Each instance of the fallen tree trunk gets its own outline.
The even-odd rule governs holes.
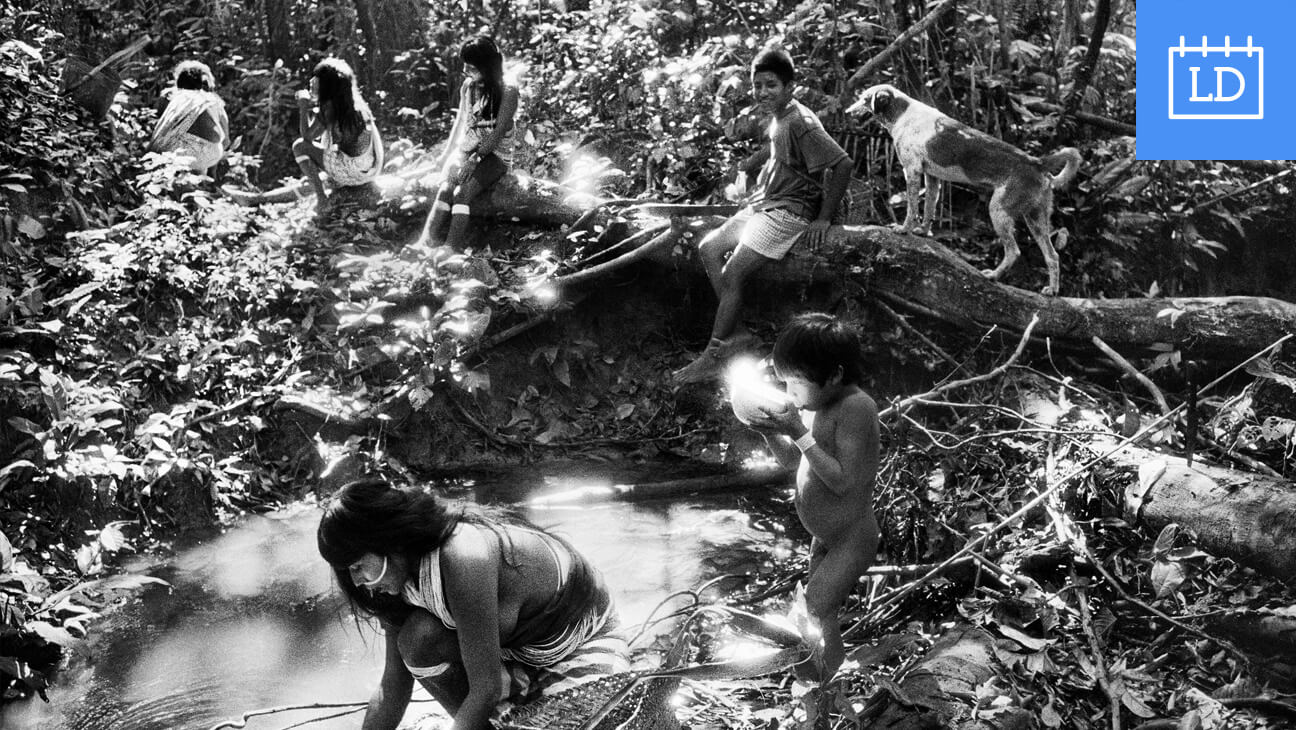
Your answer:
[[[959,326],[983,329],[990,324],[1021,332],[1037,313],[1040,319],[1034,335],[1088,344],[1096,336],[1117,350],[1142,353],[1169,346],[1181,351],[1185,357],[1235,359],[1263,348],[1288,332],[1296,331],[1296,304],[1265,297],[1230,297],[1103,299],[1049,297],[989,280],[950,249],[929,238],[895,232],[880,226],[834,228],[825,247],[817,254],[795,249],[785,262],[769,269],[768,275],[787,281],[853,280],[890,301]]]
[[[1266,609],[1257,611],[1238,611],[1208,618],[1205,627],[1209,632],[1223,636],[1248,653],[1254,660],[1253,670],[1257,671],[1265,682],[1289,692],[1296,684],[1296,616]]]
[[[1125,504],[1129,519],[1141,521],[1155,530],[1173,522],[1191,530],[1197,535],[1199,547],[1213,554],[1223,556],[1285,581],[1296,580],[1296,553],[1289,548],[1296,543],[1296,485],[1289,481],[1201,463],[1188,467],[1182,459],[1131,446],[1122,449],[1112,457],[1117,463],[1139,467],[1139,477],[1125,489]]]
[[[1287,332],[1296,331],[1296,304],[1265,297],[1233,297],[1098,299],[1049,297],[989,280],[950,249],[930,238],[898,233],[879,226],[833,227],[822,250],[812,252],[798,246],[782,263],[762,268],[753,279],[756,286],[774,281],[792,283],[855,282],[891,302],[962,327],[983,330],[992,325],[1020,332],[1037,313],[1040,319],[1034,335],[1087,345],[1096,337],[1119,351],[1149,354],[1173,347],[1186,357],[1230,359],[1263,348]],[[570,226],[603,201],[592,198],[577,200],[564,188],[521,175],[510,175],[472,204],[474,216],[552,227]],[[648,250],[629,253],[637,260],[647,258],[702,273],[701,265],[690,246],[683,249],[686,257],[672,256],[659,244]],[[383,189],[384,205],[396,209],[404,195],[426,188],[428,178],[405,178]],[[699,241],[706,228],[724,221],[716,215],[693,219],[688,227]],[[598,277],[577,272],[565,283],[587,282]],[[605,264],[605,271],[618,270],[624,262],[615,259]],[[638,224],[643,229],[659,219],[647,218]],[[417,215],[425,210],[421,204],[413,209]]]
[[[555,184],[520,174],[506,176],[472,203],[472,217],[521,222],[549,227],[571,225],[585,213],[587,205],[591,207],[602,201],[588,196],[583,200],[574,200],[571,192]],[[381,198],[379,209],[391,213],[399,212],[405,195],[423,193],[428,198],[413,209],[417,215],[426,215],[431,207],[431,198],[439,181],[438,174],[428,166],[420,166],[405,172],[380,176],[376,182],[377,193]],[[227,186],[221,188],[224,194],[238,204],[249,206],[290,202],[314,196],[308,182],[299,181],[269,191],[246,191]]]

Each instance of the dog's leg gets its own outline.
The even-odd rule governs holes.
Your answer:
[[[1000,240],[1004,250],[1003,258],[997,267],[991,270],[983,270],[982,274],[991,279],[997,279],[1013,266],[1020,256],[1020,250],[1016,241],[1014,232],[1015,220],[1004,204],[1006,188],[997,188],[991,198],[989,208],[992,225]]]
[[[1044,257],[1047,269],[1048,283],[1041,293],[1047,296],[1054,296],[1058,294],[1060,273],[1059,258],[1051,240],[1050,229],[1050,206],[1042,206],[1026,215],[1025,220],[1028,230],[1035,239]],[[1061,237],[1065,240],[1066,233],[1063,229]]]
[[[903,169],[906,183],[906,198],[907,206],[904,221],[900,224],[891,226],[896,230],[903,232],[913,232],[917,225],[919,214],[919,190],[923,176],[921,165],[911,166],[906,165]]]
[[[914,232],[924,235],[929,235],[932,230],[935,216],[938,210],[942,181],[930,174],[924,173],[925,196],[922,223]]]

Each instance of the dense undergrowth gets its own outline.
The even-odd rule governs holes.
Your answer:
[[[317,39],[284,63],[244,46],[240,32],[259,23],[245,6],[196,15],[173,9],[153,16],[144,3],[24,4],[0,1],[0,114],[7,133],[0,143],[0,601],[0,669],[5,701],[43,690],[65,644],[83,636],[96,611],[144,579],[111,576],[111,555],[163,533],[297,497],[318,477],[321,443],[283,444],[276,405],[283,396],[318,391],[344,395],[378,423],[443,423],[419,467],[586,452],[713,457],[729,419],[716,399],[691,403],[662,376],[682,343],[658,329],[655,340],[596,342],[584,337],[509,345],[510,378],[492,380],[483,347],[499,331],[581,308],[548,300],[536,283],[591,253],[559,232],[499,224],[463,253],[411,247],[423,188],[374,212],[319,222],[303,203],[243,209],[218,196],[210,182],[175,172],[166,159],[141,154],[166,71],[180,58],[200,56],[216,67],[240,145],[225,180],[263,185],[291,172],[292,94],[314,61],[331,51],[357,60],[388,138],[403,138],[393,166],[411,165],[444,134],[456,73],[451,46],[473,28],[491,26],[517,57],[528,93],[522,165],[537,177],[564,180],[571,191],[685,200],[715,199],[743,145],[723,138],[723,121],[746,104],[745,67],[755,48],[774,40],[803,60],[803,96],[838,134],[874,138],[840,116],[844,79],[916,16],[916,7],[727,4],[713,7],[597,2],[573,13],[520,4],[475,16],[435,8],[386,42],[387,67],[364,54],[350,7],[294,6],[292,37]],[[886,78],[925,91],[935,103],[1036,153],[1062,140],[1082,145],[1087,164],[1075,191],[1059,198],[1059,221],[1073,231],[1063,275],[1078,296],[1206,292],[1220,285],[1211,262],[1236,255],[1245,239],[1292,224],[1284,181],[1243,189],[1266,175],[1211,163],[1134,162],[1131,138],[1108,138],[1025,110],[1028,99],[1061,99],[1083,46],[1057,42],[1062,18],[1018,15],[1006,58],[994,53],[1000,26],[979,3],[968,3],[900,59]],[[927,413],[891,423],[879,496],[891,562],[936,561],[1021,498],[1017,486],[1041,479],[1049,440],[1010,432],[1023,424],[992,408],[969,417]],[[1200,613],[1224,605],[1290,606],[1290,596],[1226,561],[1179,552],[1188,536],[1157,549],[1118,520],[1107,486],[1088,478],[1068,493],[1068,514],[1014,533],[1014,550],[1044,539],[1049,530],[1088,531],[1133,590]],[[1013,695],[1015,707],[1074,723],[1096,711],[1092,675],[1077,657],[1073,611],[1057,618],[1057,586],[1043,581],[1011,620],[997,613],[1005,591],[981,592],[960,607],[972,622],[1033,632],[1005,657],[1022,686],[985,688],[985,700]],[[1276,358],[1233,396],[1206,403],[1205,425],[1223,457],[1240,454],[1288,474],[1294,443],[1290,366]],[[1243,675],[1207,647],[1147,644],[1143,618],[1108,629],[1139,702],[1162,706],[1188,690],[1147,664],[1163,654],[1201,674],[1200,690]],[[141,32],[154,36],[143,57],[132,61],[109,122],[98,122],[58,92],[59,60],[74,54],[99,59]],[[1115,25],[1086,105],[1097,113],[1132,119],[1133,15]],[[943,353],[915,345],[908,330],[858,299],[840,306],[867,323],[875,360],[939,377]],[[975,196],[960,194],[954,219],[972,259],[994,256]],[[894,213],[895,173],[879,155],[856,170],[873,184],[880,219]],[[344,448],[390,469],[391,427],[350,433]],[[1142,395],[1092,392],[1106,428],[1129,422]],[[1145,584],[1156,560],[1194,566],[1171,592]],[[994,359],[962,334],[932,334],[969,364]],[[837,696],[849,715],[876,684],[861,670]],[[925,644],[944,615],[930,609],[926,626],[896,655],[904,660]],[[1172,383],[1179,363],[1169,351],[1156,364]],[[1280,292],[1274,279],[1261,279],[1250,293]],[[1096,615],[1119,610],[1100,597]],[[768,713],[733,722],[749,728]]]

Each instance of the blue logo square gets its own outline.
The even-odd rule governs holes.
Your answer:
[[[1289,30],[1296,27],[1296,3],[1292,0],[1236,0],[1225,5],[1211,0],[1146,0],[1137,11],[1137,159],[1296,159],[1296,43],[1288,39]]]

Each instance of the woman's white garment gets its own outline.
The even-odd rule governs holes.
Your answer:
[[[329,130],[325,129],[322,139],[324,170],[336,186],[353,186],[366,184],[374,180],[380,172],[378,164],[377,147],[378,142],[377,131],[371,125],[368,129],[369,137],[369,145],[361,154],[354,157],[347,155],[340,150]]]
[[[225,137],[224,130],[219,121],[224,103],[213,93],[199,90],[174,88],[169,93],[169,101],[155,128],[149,144],[149,149],[156,152],[173,152],[193,159],[189,167],[196,172],[202,172],[218,163],[224,156]],[[210,114],[218,139],[213,142],[193,134],[189,131],[202,114]]]

